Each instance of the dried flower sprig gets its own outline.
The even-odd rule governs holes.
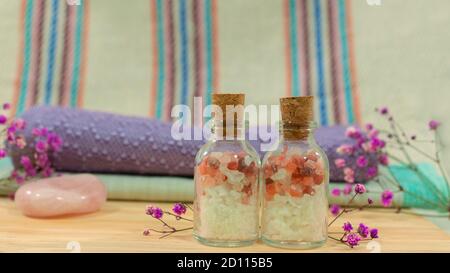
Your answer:
[[[379,237],[378,233],[378,229],[374,228],[370,228],[363,223],[359,223],[358,229],[354,230],[352,225],[350,222],[346,222],[342,227],[343,231],[333,234],[337,234],[341,233],[340,236],[336,237],[329,235],[328,237],[333,240],[353,248],[359,245],[360,242],[365,241],[369,241],[375,239]],[[352,196],[343,209],[336,205],[332,205],[330,210],[334,217],[327,226],[330,227],[341,217],[345,214],[356,210],[360,210],[371,205],[373,202],[369,197],[366,204],[357,208],[348,208],[356,197],[356,196],[365,194],[367,190],[364,185],[360,184],[356,184],[354,188],[354,192]]]
[[[166,215],[173,217],[177,220],[181,220],[190,222],[194,221],[181,215],[185,215],[188,209],[192,211],[192,208],[188,204],[182,203],[175,203],[172,208],[172,212],[168,211],[163,211],[161,208],[150,205],[145,210],[146,214],[157,220],[163,224],[163,229],[158,230],[150,228],[144,230],[142,235],[148,236],[153,232],[161,234],[160,238],[164,238],[178,232],[185,231],[194,229],[192,227],[182,228],[180,229],[168,224],[163,218],[165,214]]]
[[[368,124],[363,128],[349,127],[346,131],[346,136],[356,141],[356,145],[343,145],[337,149],[338,153],[349,156],[355,156],[363,153],[375,155],[378,160],[378,164],[367,169],[367,176],[380,185],[380,201],[383,206],[388,207],[394,205],[394,194],[403,193],[419,200],[436,210],[446,212],[450,212],[450,179],[443,165],[441,157],[441,141],[439,137],[439,130],[441,123],[435,120],[428,121],[428,129],[433,134],[433,139],[418,138],[417,134],[408,134],[393,116],[387,107],[384,107],[375,109],[388,124],[388,129],[376,129],[373,124]],[[419,195],[404,188],[390,167],[391,163],[399,164],[416,174],[421,181],[422,185],[432,193],[432,197]],[[442,177],[445,181],[446,192],[442,191],[423,171],[413,159],[412,151],[426,158],[436,165]],[[347,183],[353,183],[355,170],[354,167],[348,167],[344,159],[338,158],[334,163],[337,167],[342,169]],[[356,159],[356,168],[366,168],[367,159],[363,154]],[[433,145],[434,154],[420,147],[419,143]],[[380,172],[379,169],[385,169],[385,172]],[[398,207],[398,212],[402,209]]]
[[[63,142],[59,135],[50,131],[46,128],[32,128],[32,136],[31,143],[28,144],[23,133],[27,125],[23,119],[19,118],[8,118],[6,114],[0,114],[0,128],[0,141],[2,144],[6,142],[11,148],[15,147],[22,150],[27,146],[33,147],[33,157],[21,156],[19,166],[13,170],[9,178],[0,181],[0,187],[6,188],[10,190],[14,189],[28,181],[35,178],[45,177],[49,177],[53,175],[54,171],[50,158],[51,154],[61,150]],[[7,158],[8,154],[6,147],[0,146],[0,159]],[[7,112],[11,107],[9,103],[5,103],[2,107],[3,111]],[[13,194],[9,197],[13,198]]]

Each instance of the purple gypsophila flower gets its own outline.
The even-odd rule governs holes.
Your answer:
[[[360,240],[361,240],[360,236],[359,235],[355,233],[352,233],[348,235],[346,241],[351,248],[352,248],[358,245]]]
[[[379,237],[378,234],[378,229],[374,228],[370,230],[370,237],[373,239],[375,239]]]
[[[364,194],[366,191],[366,189],[364,185],[362,184],[356,184],[355,186],[355,190],[354,188],[356,194]]]
[[[381,165],[386,166],[389,164],[389,160],[387,154],[380,154],[378,158],[378,160]]]
[[[7,117],[4,115],[0,115],[0,125],[2,125],[6,124],[7,120]]]
[[[353,229],[353,227],[350,222],[346,222],[342,227],[344,231],[349,232],[351,232]]]
[[[362,155],[358,157],[356,162],[358,167],[362,168],[367,166],[368,162],[367,158],[364,156]]]
[[[429,124],[429,129],[432,130],[436,130],[440,125],[440,123],[439,122],[435,120],[430,120],[428,126]]]
[[[362,236],[360,237],[366,238],[369,234],[369,227],[362,223],[360,223],[358,227],[358,234]]]
[[[387,115],[389,112],[388,108],[386,107],[382,107],[379,112],[383,115]]]
[[[6,157],[7,155],[7,154],[6,150],[2,149],[0,149],[0,159],[2,159]]]
[[[341,208],[339,205],[335,204],[333,204],[332,206],[331,204],[330,211],[331,212],[333,216],[337,216],[340,212]]]
[[[146,214],[151,216],[157,219],[158,219],[162,218],[163,214],[163,212],[161,208],[152,206],[148,206],[146,210]]]
[[[187,209],[185,205],[181,203],[178,203],[174,204],[174,205],[172,209],[175,214],[180,215],[185,214]]]
[[[381,201],[383,205],[383,206],[388,207],[392,204],[394,195],[393,192],[389,191],[390,190],[385,190],[381,195]]]
[[[43,140],[38,140],[40,141],[37,141],[35,148],[36,152],[41,153],[43,153],[47,151],[48,147],[48,146],[47,142],[41,141]]]
[[[369,167],[367,170],[367,176],[368,178],[372,178],[376,176],[378,173],[378,171],[376,167]]]
[[[4,103],[2,107],[4,111],[5,110],[9,110],[11,108],[11,104],[9,103]]]
[[[331,192],[332,195],[336,197],[340,196],[341,192],[342,191],[338,188],[333,188]]]

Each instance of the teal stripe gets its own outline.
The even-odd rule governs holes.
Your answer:
[[[342,46],[342,61],[343,69],[344,85],[346,106],[346,110],[348,114],[348,123],[352,124],[355,121],[353,105],[351,93],[352,93],[351,86],[351,76],[349,70],[348,43],[347,34],[345,6],[344,0],[339,0],[339,19],[340,35]]]
[[[165,57],[164,48],[164,33],[163,10],[163,0],[157,0],[157,26],[158,60],[158,85],[157,89],[156,112],[156,118],[162,118],[163,101],[164,85],[165,72],[164,55]]]
[[[77,106],[78,97],[79,81],[80,70],[81,50],[82,31],[83,27],[83,16],[84,10],[83,5],[83,1],[81,0],[79,6],[77,6],[76,24],[75,35],[74,63],[73,66],[73,75],[71,85],[71,95],[70,104],[73,108]]]
[[[205,30],[206,42],[206,62],[207,66],[206,81],[206,105],[211,105],[211,98],[213,77],[213,73],[212,68],[213,70],[212,51],[212,20],[211,15],[212,11],[211,4],[211,0],[205,0],[205,19],[206,25],[205,23],[206,32]]]
[[[293,96],[300,96],[300,84],[298,62],[299,55],[298,52],[298,39],[297,35],[298,31],[297,29],[296,0],[290,0],[289,3],[290,21],[291,51],[292,77]]]
[[[33,1],[31,0],[27,0],[26,4],[25,23],[25,32],[24,55],[24,61],[22,74],[21,79],[21,85],[19,99],[16,114],[19,114],[23,112],[25,108],[25,104],[28,85],[28,80],[30,68],[31,56],[32,40],[31,42],[32,37]]]

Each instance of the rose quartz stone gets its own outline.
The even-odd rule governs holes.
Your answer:
[[[95,175],[83,174],[79,175],[68,175],[57,177],[43,179],[28,183],[19,188],[15,195],[15,203],[24,215],[31,217],[41,218],[88,213],[99,210],[106,200],[107,193],[105,187]]]

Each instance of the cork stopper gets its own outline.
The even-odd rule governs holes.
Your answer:
[[[214,113],[214,117],[216,130],[220,130],[223,132],[217,132],[224,137],[236,137],[238,134],[238,129],[241,129],[243,118],[245,99],[245,94],[212,94],[212,103],[220,107],[222,111],[222,117]]]
[[[309,134],[309,130],[310,125],[313,120],[314,98],[313,96],[306,96],[302,97],[288,97],[280,99],[280,105],[283,128],[283,134],[285,139],[290,140],[302,140],[307,138]]]

